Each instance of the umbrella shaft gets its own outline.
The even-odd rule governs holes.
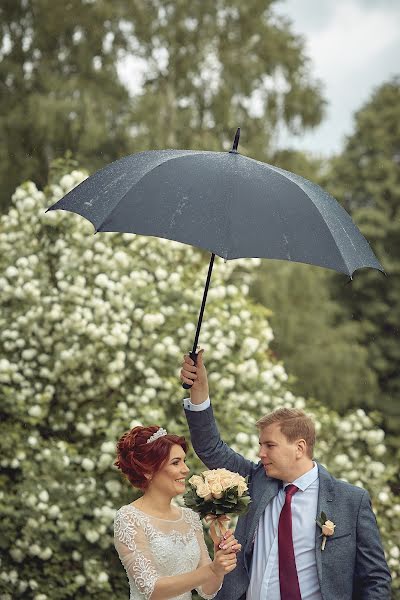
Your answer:
[[[211,278],[215,255],[213,252],[211,255],[208,271],[202,302],[198,319],[198,323],[192,351],[192,354],[196,355],[197,351],[196,353],[199,338],[202,321],[205,307],[206,303],[207,295]]]

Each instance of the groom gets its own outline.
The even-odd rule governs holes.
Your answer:
[[[313,421],[303,411],[296,409],[278,409],[261,418],[256,425],[259,430],[260,462],[255,464],[234,451],[221,440],[209,399],[208,382],[201,351],[198,356],[196,367],[189,356],[185,356],[180,376],[182,381],[191,384],[191,398],[183,401],[194,449],[208,469],[225,468],[249,477],[249,491],[252,498],[249,512],[238,520],[236,536],[242,546],[236,569],[225,577],[223,587],[217,596],[218,600],[390,600],[390,578],[375,518],[367,491],[332,477],[324,467],[313,460],[315,429]],[[323,528],[315,523],[318,518]]]

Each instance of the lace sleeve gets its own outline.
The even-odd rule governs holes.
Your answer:
[[[200,549],[200,557],[199,564],[196,566],[199,567],[209,564],[211,560],[204,538],[204,532],[201,520],[199,515],[193,511],[191,511],[193,514],[193,525],[196,531],[196,535]],[[222,586],[214,593],[210,595],[206,594],[203,590],[200,585],[196,590],[200,596],[206,600],[210,600],[215,597]]]
[[[133,513],[120,509],[117,513],[114,522],[114,544],[123,565],[130,580],[144,596],[145,600],[149,600],[154,590],[158,576],[153,562],[145,530],[145,524],[140,522],[140,518]]]

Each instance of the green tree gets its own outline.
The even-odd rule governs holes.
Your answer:
[[[280,148],[273,152],[270,162],[279,167],[295,173],[312,181],[317,184],[320,184],[325,166],[325,161],[301,151],[288,148],[284,149]]]
[[[9,0],[0,7],[1,30],[0,61],[0,135],[4,143],[0,152],[0,173],[3,184],[0,205],[6,206],[17,183],[31,177],[42,189],[48,179],[49,167],[52,161],[70,151],[80,164],[94,170],[129,152],[160,147],[183,147],[221,150],[230,146],[236,126],[242,126],[241,151],[263,159],[270,157],[274,149],[275,134],[282,125],[298,133],[319,123],[323,108],[319,84],[312,79],[303,39],[293,34],[289,22],[273,13],[276,0],[250,0],[245,3],[234,0],[197,0],[189,4],[184,0],[121,0],[109,1],[69,0],[64,3],[39,0],[20,2]],[[143,90],[130,98],[117,73],[118,62],[128,52],[143,64]],[[140,69],[129,74],[130,79],[140,80]]]
[[[323,107],[319,84],[312,80],[303,38],[293,35],[289,21],[273,13],[276,0],[251,0],[244,2],[237,0],[198,0],[189,4],[184,0],[132,0],[132,7],[136,53],[148,66],[143,78],[143,93],[133,99],[136,147],[144,148],[183,147],[221,150],[229,148],[237,126],[242,126],[241,152],[253,155],[262,160],[271,156],[276,130],[284,125],[297,133],[320,123]]]
[[[376,405],[384,413],[385,427],[390,434],[390,443],[400,448],[400,371],[399,367],[400,361],[400,78],[397,77],[376,89],[371,98],[355,115],[355,131],[348,139],[343,153],[332,161],[328,182],[331,192],[342,202],[371,244],[387,273],[388,278],[372,270],[357,273],[351,286],[335,287],[335,292],[348,310],[348,314],[359,323],[363,341],[368,351],[368,365],[377,378],[380,391],[376,398]]]
[[[126,0],[107,1],[69,0],[65,2],[53,2],[49,0],[31,0],[21,1],[7,0],[0,5],[0,137],[2,141],[0,148],[0,176],[2,184],[0,208],[7,206],[11,193],[22,179],[33,178],[41,188],[47,183],[50,162],[70,151],[83,164],[94,170],[129,151],[128,125],[129,95],[117,76],[116,62],[118,57],[128,46],[127,33],[124,29],[122,20],[129,8]]]
[[[183,352],[191,345],[207,265],[202,253],[182,244],[127,234],[93,234],[93,227],[81,217],[60,211],[45,213],[45,209],[84,177],[76,170],[43,193],[30,181],[17,189],[9,212],[0,219],[0,413],[0,511],[3,517],[1,542],[0,592],[3,599],[46,600],[126,599],[128,583],[112,544],[112,522],[115,510],[137,496],[112,465],[117,437],[136,423],[160,423],[169,430],[188,435],[180,399],[184,396],[177,375]],[[390,566],[394,575],[394,594],[398,594],[400,582],[399,548],[395,538],[400,526],[400,502],[390,491],[389,482],[397,466],[385,461],[385,445],[378,415],[366,415],[362,409],[342,415],[293,395],[287,388],[288,376],[282,364],[274,359],[268,347],[273,336],[264,307],[254,304],[247,295],[253,261],[216,261],[201,340],[206,350],[214,406],[223,436],[232,447],[255,461],[259,442],[254,422],[264,413],[280,405],[306,407],[316,418],[319,434],[316,456],[336,474],[371,491]],[[200,463],[190,456],[191,470],[198,470]]]
[[[350,318],[345,319],[339,298],[335,298],[331,289],[332,274],[328,271],[313,266],[280,261],[265,261],[261,265],[252,288],[252,294],[256,300],[272,309],[271,322],[275,337],[270,347],[279,359],[284,361],[293,377],[289,385],[295,394],[317,398],[323,404],[341,412],[351,407],[369,409],[375,409],[378,390],[375,373],[368,366],[368,352],[364,346],[359,325]],[[338,289],[345,286],[346,279],[342,276]]]

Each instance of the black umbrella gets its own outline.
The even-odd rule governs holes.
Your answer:
[[[242,257],[261,257],[299,262],[326,267],[345,274],[351,278],[355,270],[366,266],[384,271],[367,242],[348,214],[332,196],[315,184],[295,174],[241,155],[237,151],[240,133],[238,128],[232,148],[229,152],[182,150],[147,151],[127,156],[108,165],[84,181],[47,210],[63,209],[79,214],[93,223],[96,232],[128,232],[166,238],[206,249],[212,253],[191,356],[195,357],[215,254],[227,260]]]

